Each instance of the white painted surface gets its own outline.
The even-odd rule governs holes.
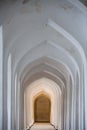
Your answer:
[[[7,98],[3,97],[7,100],[8,130],[11,130],[11,124],[10,120],[11,116],[10,114],[11,108],[11,88],[13,91],[13,86],[17,92],[13,98],[15,101],[12,107],[16,108],[15,109],[15,119],[17,115],[17,120],[15,121],[13,116],[12,118],[13,126],[17,123],[17,126],[13,128],[17,128],[19,130],[24,126],[20,124],[20,120],[22,121],[25,119],[20,119],[20,107],[21,109],[20,101],[20,97],[23,85],[20,83],[28,83],[29,78],[34,74],[34,75],[41,72],[42,75],[43,71],[45,76],[50,75],[50,77],[56,79],[60,81],[61,87],[64,83],[65,87],[66,92],[67,91],[69,98],[69,91],[68,87],[70,86],[71,91],[70,91],[73,96],[70,98],[71,103],[66,99],[65,105],[66,107],[64,111],[65,115],[64,122],[64,128],[68,130],[83,130],[83,129],[87,130],[87,95],[86,97],[87,89],[87,59],[87,16],[86,9],[76,0],[64,0],[60,1],[56,0],[55,1],[51,0],[34,0],[30,1],[23,5],[21,0],[13,3],[3,4],[2,8],[0,8],[0,22],[3,27],[3,34],[4,58],[3,60],[4,64],[8,64],[7,68],[3,68],[8,72],[7,78],[4,78],[4,82],[7,81],[6,87],[8,88],[7,93]],[[12,78],[11,75],[10,61],[7,63],[8,56],[11,51],[12,59]],[[74,101],[76,95],[74,95],[77,86],[80,93],[77,100]],[[65,83],[68,82],[68,78],[71,78],[72,85]],[[0,53],[2,54],[2,50],[1,37],[0,40],[0,49],[1,49]],[[76,115],[75,109],[78,110],[79,115],[78,117],[74,116]],[[2,69],[1,62],[0,69],[1,79],[2,77]],[[76,78],[76,73],[78,73],[78,84]],[[78,125],[75,129],[75,119]],[[78,101],[78,104],[75,108],[75,102]],[[2,61],[2,55],[0,55],[0,61]],[[15,77],[15,73],[17,73],[17,80]],[[0,80],[1,84],[0,86],[2,87],[2,80]],[[62,119],[60,119],[60,124],[62,124]],[[59,69],[61,74],[55,74],[60,72],[58,71]],[[15,81],[11,80],[15,78]],[[11,87],[11,81],[13,85]],[[67,114],[66,112],[71,111]],[[83,114],[84,110],[86,112]],[[22,70],[25,69],[25,71]],[[14,85],[17,84],[17,86]]]
[[[7,126],[8,126],[7,130],[11,130],[11,79],[12,81],[11,76],[11,53],[8,58],[7,71]]]
[[[2,119],[3,113],[3,97],[2,99],[3,93],[3,39],[2,32],[3,34],[2,29],[2,27],[0,25],[0,130],[2,130],[2,121],[3,117]]]

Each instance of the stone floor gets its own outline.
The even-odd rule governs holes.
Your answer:
[[[32,126],[31,130],[55,130],[53,126],[49,123],[36,123]]]

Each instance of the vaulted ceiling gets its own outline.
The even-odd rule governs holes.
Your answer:
[[[80,0],[79,1],[83,3],[81,4],[85,4],[83,5],[87,6],[87,0]]]
[[[65,120],[69,124],[71,119],[71,124],[72,130],[83,130],[85,126],[83,126],[83,108],[84,104],[83,99],[83,90],[86,96],[86,91],[84,91],[84,88],[87,89],[85,80],[87,76],[86,75],[86,59],[85,54],[87,57],[87,16],[86,7],[76,0],[74,3],[73,0],[22,0],[18,0],[15,2],[9,2],[3,5],[0,9],[0,25],[2,26],[3,38],[3,52],[4,56],[3,60],[4,66],[4,81],[6,81],[4,84],[4,89],[9,90],[4,92],[4,95],[7,102],[13,105],[12,108],[15,108],[15,110],[10,110],[13,112],[9,112],[9,105],[8,106],[8,111],[7,109],[6,102],[4,105],[7,113],[3,116],[7,115],[9,119],[10,114],[17,115],[18,117],[16,117],[18,120],[13,120],[13,129],[16,123],[18,126],[16,127],[24,127],[17,123],[19,123],[19,116],[16,112],[17,104],[13,102],[20,97],[20,91],[24,91],[24,90],[29,84],[32,80],[32,82],[42,77],[49,78],[59,84],[61,91],[66,92],[65,89],[67,90],[68,97],[72,97],[72,98],[69,98],[70,102],[69,103],[73,105],[66,104],[69,105],[67,112],[72,110],[72,120],[68,114]],[[74,94],[78,95],[78,90],[79,88],[79,94],[78,101],[79,99],[79,104],[75,104],[78,100],[74,100]],[[11,123],[10,122],[7,130],[14,130],[9,128]],[[77,126],[73,129],[74,123],[76,123]],[[77,116],[75,119],[80,123],[75,122],[74,117]],[[10,93],[12,88],[13,95]],[[76,114],[76,111],[78,111],[78,116]],[[69,125],[65,126],[68,128],[69,130]],[[87,99],[85,96],[85,103]],[[23,107],[21,107],[21,111],[22,112]],[[82,104],[80,103],[81,98]],[[71,93],[69,95],[69,90]],[[21,95],[23,98],[23,93]],[[10,99],[12,95],[11,102]],[[79,113],[81,109],[81,114]],[[18,112],[20,113],[19,109]],[[79,111],[78,110],[79,105]],[[17,92],[18,89],[18,94]],[[15,90],[15,95],[14,93]],[[21,120],[21,115],[20,118]]]

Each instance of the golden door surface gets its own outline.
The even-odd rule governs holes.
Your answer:
[[[41,95],[37,97],[34,103],[34,114],[35,122],[40,122],[45,123],[46,122],[50,122],[50,116],[51,104],[50,100],[47,96],[43,95]]]

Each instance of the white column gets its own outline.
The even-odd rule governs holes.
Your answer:
[[[71,81],[72,85],[72,94],[71,105],[72,103],[71,110],[71,130],[75,129],[74,128],[74,123],[73,120],[74,122],[73,118],[74,120],[73,116],[73,112],[74,114],[73,110],[74,100],[73,96],[74,98],[74,91],[75,87],[74,89],[75,83]]]
[[[16,72],[15,79],[15,129],[17,130],[16,122],[17,118],[17,74]]]
[[[15,90],[16,94],[14,95],[16,96],[15,99],[16,99],[15,104],[16,105],[15,108],[16,109],[15,112],[15,120],[16,118],[15,122],[16,126],[16,130],[19,130],[20,128],[20,81],[18,79],[18,75],[16,73],[15,80],[15,88],[16,86]]]
[[[18,96],[17,99],[18,97],[17,102],[17,130],[19,130],[20,126],[20,81],[18,81],[18,91],[17,94]]]
[[[26,103],[26,94],[24,92],[24,130],[26,129],[27,125],[26,115],[27,113],[25,112],[27,112],[26,108],[27,110]]]
[[[71,88],[70,84],[70,80],[68,76],[67,83],[67,89],[66,87],[67,91],[67,103],[66,101],[67,105],[66,103],[67,108],[65,109],[67,109],[66,122],[66,129],[69,130],[69,108],[70,110],[69,106],[70,94],[70,86]]]
[[[2,67],[3,61],[3,47],[2,34],[2,27],[0,27],[0,130],[2,130],[2,115],[3,111],[2,106],[3,106],[2,99],[3,101],[2,95],[3,91],[2,93],[3,89],[2,91],[3,85],[2,81],[3,79],[2,80],[3,74],[3,70],[2,72],[3,68],[3,65]]]
[[[7,70],[7,130],[11,130],[11,55],[10,53],[8,57]]]
[[[84,66],[84,85],[85,87],[84,92],[85,90],[84,95],[85,93],[84,97],[85,95],[85,116],[84,114],[85,118],[85,130],[87,130],[87,61]]]

